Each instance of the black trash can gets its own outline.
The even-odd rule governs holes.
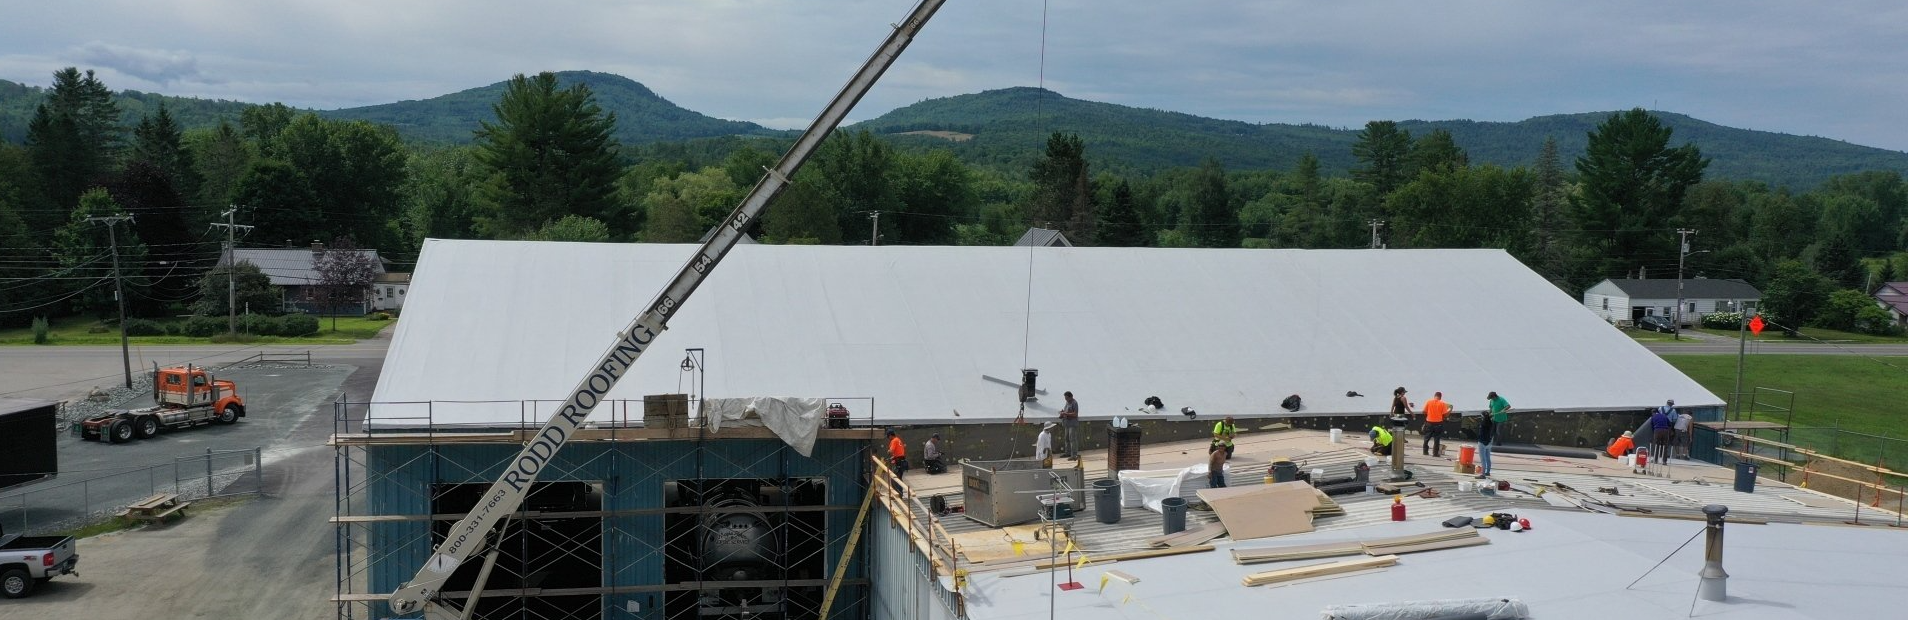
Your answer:
[[[1272,462],[1272,477],[1274,483],[1295,481],[1298,473],[1298,466],[1294,462],[1287,460],[1281,460]]]
[[[1739,460],[1736,464],[1736,472],[1734,482],[1734,490],[1738,492],[1750,493],[1754,492],[1756,478],[1760,467],[1754,463]]]
[[[1111,524],[1118,523],[1121,517],[1120,494],[1120,486],[1118,481],[1112,480],[1097,480],[1093,483],[1096,518],[1100,523]]]
[[[1185,530],[1186,512],[1187,508],[1185,499],[1178,497],[1170,497],[1162,500],[1163,534],[1175,534]]]

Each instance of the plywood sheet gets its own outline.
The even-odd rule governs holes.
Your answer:
[[[1267,485],[1198,490],[1199,498],[1212,507],[1233,540],[1247,540],[1312,531],[1312,510],[1319,506],[1316,489],[1300,481]]]
[[[955,534],[951,536],[962,556],[975,563],[997,562],[1010,559],[1033,557],[1047,557],[1065,550],[1069,538],[1064,530],[1054,529],[1052,544],[1048,544],[1045,526],[1036,524]],[[1015,542],[1021,543],[1017,554]]]

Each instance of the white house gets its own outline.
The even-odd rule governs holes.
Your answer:
[[[1908,326],[1908,282],[1887,282],[1873,294],[1877,303],[1890,312],[1898,324]]]
[[[387,272],[378,275],[372,286],[371,304],[372,310],[398,310],[402,308],[408,292],[411,274],[407,272]]]
[[[1584,291],[1583,303],[1586,308],[1611,323],[1638,321],[1645,316],[1674,316],[1678,295],[1678,281],[1674,279],[1607,279]],[[1761,292],[1743,280],[1698,278],[1682,280],[1681,297],[1683,301],[1682,324],[1696,325],[1704,315],[1720,312],[1738,312],[1760,301]]]

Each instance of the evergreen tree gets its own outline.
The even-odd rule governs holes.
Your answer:
[[[1533,259],[1531,267],[1556,283],[1565,271],[1563,241],[1557,230],[1564,227],[1564,218],[1567,207],[1567,189],[1556,141],[1553,137],[1546,137],[1536,163],[1532,187],[1531,212]]]
[[[231,203],[235,186],[254,160],[253,149],[230,123],[222,121],[216,128],[192,133],[185,141],[200,181],[198,193],[192,196],[202,207],[201,214],[208,215],[221,211]]]
[[[1130,184],[1123,179],[1113,188],[1111,198],[1106,208],[1100,211],[1096,230],[1095,245],[1111,247],[1142,247],[1147,245],[1148,236],[1136,204]]]
[[[1701,181],[1708,162],[1693,144],[1670,148],[1671,129],[1650,113],[1638,108],[1613,115],[1589,134],[1586,153],[1575,161],[1582,185],[1581,193],[1572,204],[1571,215],[1585,245],[1601,247],[1600,271],[1604,273],[1625,273],[1656,257],[1676,254],[1676,236],[1669,234],[1671,220],[1680,212],[1687,188]]]
[[[1083,141],[1077,134],[1055,132],[1048,137],[1045,158],[1035,162],[1029,176],[1034,185],[1026,211],[1031,218],[1033,227],[1058,229],[1070,239],[1080,243],[1095,238],[1093,229],[1097,221],[1093,189]]]
[[[1388,194],[1409,179],[1409,159],[1412,143],[1410,133],[1399,129],[1394,121],[1369,121],[1357,138],[1353,146],[1353,153],[1359,163],[1352,171],[1353,178],[1373,185],[1380,196]]]
[[[134,130],[133,160],[150,164],[168,177],[173,188],[182,196],[193,197],[198,194],[199,176],[191,152],[183,147],[183,135],[180,127],[171,115],[162,100],[155,113],[142,118]]]
[[[75,68],[69,67],[54,73],[54,83],[43,103],[37,107],[28,125],[27,142],[49,198],[58,206],[70,209],[77,205],[79,195],[85,190],[98,184],[109,171],[121,145],[121,131],[118,125],[119,110],[108,88],[89,71],[82,74]]]
[[[609,223],[613,234],[627,234],[617,224],[630,221],[616,198],[619,144],[612,136],[616,115],[602,111],[587,85],[579,84],[559,90],[555,74],[547,72],[528,78],[520,74],[510,80],[505,93],[493,107],[497,122],[483,122],[476,135],[478,161],[492,173],[484,190],[486,213],[480,224],[489,235],[516,236],[566,215],[581,215]]]
[[[1405,179],[1409,179],[1424,171],[1443,173],[1469,167],[1468,154],[1456,144],[1452,135],[1445,129],[1436,129],[1417,139],[1412,145]]]
[[[1200,246],[1211,248],[1240,248],[1242,233],[1237,209],[1230,199],[1225,172],[1217,159],[1209,158],[1202,164],[1194,181],[1193,194],[1193,213],[1188,223],[1190,228],[1189,232]]]

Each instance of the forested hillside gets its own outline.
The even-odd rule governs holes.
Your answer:
[[[579,84],[588,85],[605,112],[614,113],[618,121],[615,135],[624,145],[720,136],[776,133],[753,123],[718,119],[679,107],[637,82],[618,75],[586,71],[555,72],[559,85],[566,87]],[[441,144],[468,144],[480,121],[495,121],[491,107],[506,89],[506,82],[497,83],[428,99],[319,112],[326,118],[345,120],[363,120],[393,126],[407,141]]]
[[[176,121],[186,128],[214,127],[222,120],[236,123],[241,112],[252,105],[244,102],[186,97],[179,97],[128,90],[115,93],[122,123],[129,126],[136,124],[143,117],[153,112],[162,100]],[[28,124],[36,107],[44,100],[46,89],[0,80],[0,138],[7,142],[19,143],[25,140]]]

